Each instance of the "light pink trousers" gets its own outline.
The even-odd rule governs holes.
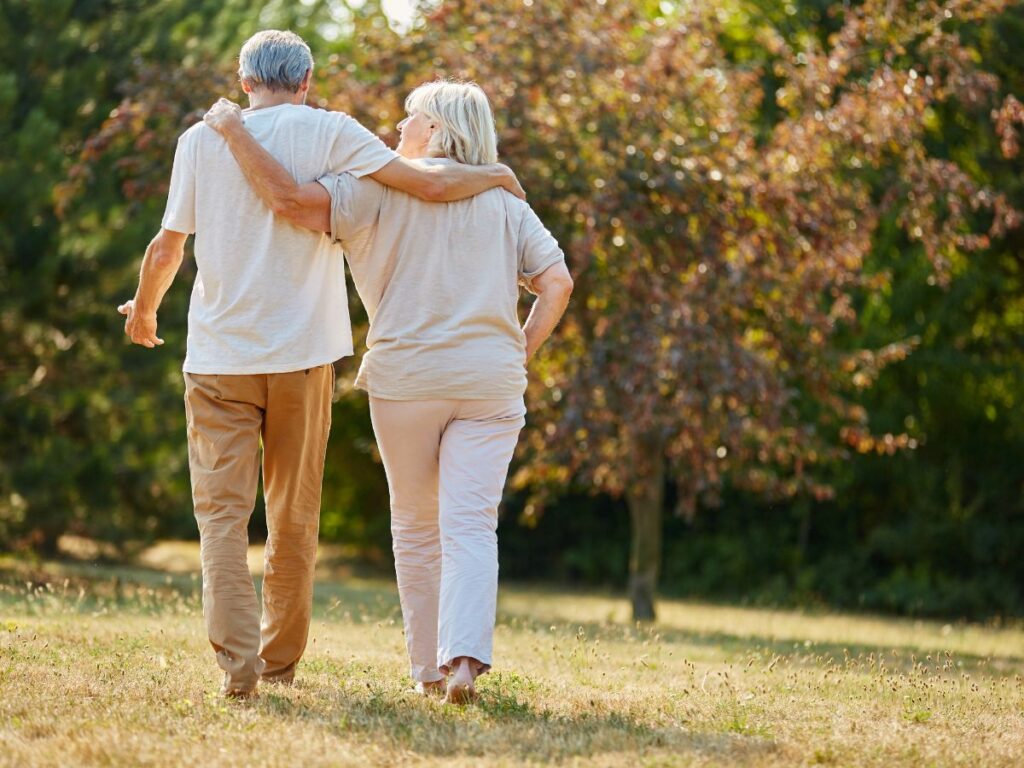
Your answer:
[[[391,501],[391,523],[397,578],[412,678],[424,682],[442,679],[453,659],[466,655],[482,663],[481,673],[491,667],[498,573],[497,544],[497,509],[514,449],[525,420],[524,399],[479,401],[467,400],[394,401],[370,397],[372,423],[388,479]]]

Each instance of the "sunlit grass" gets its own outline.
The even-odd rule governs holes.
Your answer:
[[[623,601],[607,596],[502,588],[494,673],[481,679],[482,703],[463,712],[415,696],[407,679],[397,599],[391,582],[332,578],[326,570],[317,591],[313,637],[295,687],[267,687],[253,704],[229,704],[216,696],[218,674],[203,629],[194,547],[175,545],[172,570],[0,562],[0,765],[387,765],[764,765],[1021,765],[1024,758],[1024,629],[734,608],[664,601],[658,625],[642,628],[629,623]]]

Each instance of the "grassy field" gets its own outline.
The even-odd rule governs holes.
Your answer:
[[[312,640],[295,687],[266,687],[256,702],[229,703],[216,696],[219,675],[203,630],[194,547],[171,545],[149,552],[135,568],[0,562],[0,766],[73,765],[230,765],[234,766],[391,765],[489,766],[551,764],[589,766],[790,765],[1024,765],[1024,627],[947,624],[831,614],[820,615],[665,601],[656,626],[631,626],[624,601],[609,596],[502,588],[493,672],[480,680],[482,702],[463,711],[416,697],[407,678],[397,597],[391,582],[354,579],[326,569],[318,586]]]

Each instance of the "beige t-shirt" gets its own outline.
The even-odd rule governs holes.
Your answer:
[[[429,203],[366,179],[344,174],[319,180],[332,197],[331,235],[344,245],[354,283],[371,319],[367,347],[355,384],[377,398],[397,400],[450,399],[502,399],[520,397],[526,389],[525,342],[517,311],[519,278],[534,277],[565,258],[556,241],[527,204],[501,189],[493,189],[472,198],[450,203]],[[449,163],[453,161],[436,159],[429,162]]]
[[[196,235],[194,249],[198,270],[190,302],[185,372],[205,374],[244,374],[289,372],[332,362],[353,352],[342,252],[325,234],[296,227],[273,215],[252,190],[221,136],[200,122],[185,132],[178,140],[163,228]],[[358,177],[378,170],[398,156],[347,114],[293,105],[282,105],[244,112],[247,130],[300,182],[309,182],[329,173],[349,172]]]

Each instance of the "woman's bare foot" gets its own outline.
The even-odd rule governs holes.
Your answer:
[[[444,699],[445,704],[463,705],[474,702],[477,698],[477,694],[475,690],[476,664],[467,657],[460,657],[452,663],[453,670],[448,679],[446,695]]]
[[[417,682],[415,689],[416,693],[425,696],[431,697],[444,695],[446,692],[446,684],[445,680],[438,680],[436,681],[425,681]]]

